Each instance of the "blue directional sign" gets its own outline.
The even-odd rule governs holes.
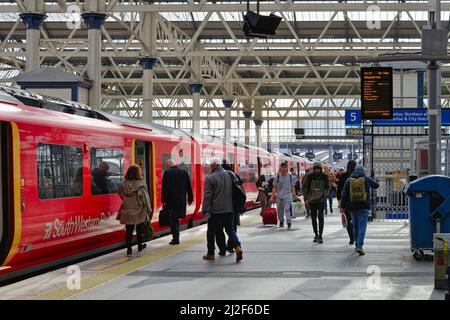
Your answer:
[[[422,108],[403,108],[399,109],[394,109],[393,114],[393,120],[374,120],[371,122],[375,125],[390,126],[424,126],[428,125],[428,109]],[[361,112],[358,108],[358,110],[345,110],[345,126],[361,126],[362,122],[361,117]],[[447,109],[442,109],[442,125],[446,126],[450,126],[450,109],[446,108]]]

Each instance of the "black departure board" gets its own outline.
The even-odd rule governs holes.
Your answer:
[[[393,119],[393,75],[391,67],[361,67],[361,114],[362,120]]]

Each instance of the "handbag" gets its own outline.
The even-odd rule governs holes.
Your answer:
[[[158,220],[160,227],[166,227],[171,225],[172,213],[172,211],[165,208],[164,208],[160,210],[159,214],[159,218]]]
[[[303,207],[301,202],[299,201],[293,203],[293,218],[300,217],[306,216],[305,215],[305,209]]]
[[[344,211],[341,211],[341,221],[343,228],[347,228],[347,223],[348,225],[347,218]]]
[[[152,227],[151,222],[147,214],[144,224],[144,226],[142,236],[143,240],[145,241],[149,241],[153,239],[155,235],[154,231]]]

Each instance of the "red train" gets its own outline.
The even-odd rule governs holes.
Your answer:
[[[190,174],[196,200],[188,209],[187,217],[181,222],[183,229],[206,221],[200,210],[204,178],[207,173],[209,158],[218,157],[226,160],[241,177],[248,195],[248,209],[256,206],[257,191],[255,183],[262,166],[269,164],[275,171],[281,161],[286,161],[300,176],[312,164],[304,158],[282,154],[270,153],[262,149],[234,144],[229,144],[213,138],[196,138],[180,130],[158,125],[152,125],[95,111],[81,104],[35,94],[22,90],[0,87],[0,138],[1,142],[0,165],[1,170],[0,201],[0,282],[16,277],[124,246],[124,228],[115,219],[121,202],[116,192],[126,170],[132,163],[140,163],[152,198],[154,213],[152,224],[157,234],[168,233],[167,229],[160,228],[157,219],[161,205],[159,196],[165,160],[172,158],[179,162]],[[94,184],[95,172],[103,161],[109,166],[107,191],[100,189]]]

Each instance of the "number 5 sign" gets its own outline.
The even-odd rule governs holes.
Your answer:
[[[360,126],[361,124],[361,112],[358,108],[358,110],[345,110],[345,126]]]

